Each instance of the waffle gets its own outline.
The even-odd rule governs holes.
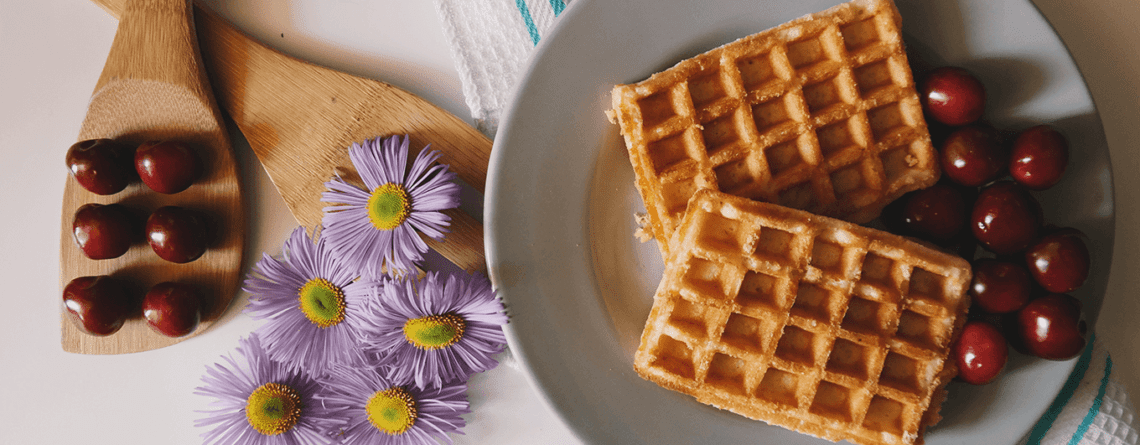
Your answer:
[[[833,441],[844,440],[859,444],[919,444],[925,427],[938,421],[946,384],[958,372],[953,360],[948,360],[949,346],[965,321],[970,299],[964,294],[971,277],[969,264],[962,258],[945,254],[895,235],[777,205],[750,200],[710,190],[697,191],[673,240],[676,249],[669,259],[635,357],[634,369],[644,378],[672,390],[693,396],[699,401],[758,420]]]
[[[612,109],[606,113],[619,124],[636,174],[636,185],[647,207],[652,231],[664,256],[668,256],[668,237],[679,224],[689,198],[699,189],[711,189],[860,223],[875,219],[886,204],[907,192],[935,184],[940,171],[899,33],[900,17],[891,0],[855,0],[733,42],[684,61],[639,83],[615,86],[612,91]]]

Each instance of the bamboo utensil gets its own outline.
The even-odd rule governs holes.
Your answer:
[[[136,145],[149,140],[180,140],[194,146],[205,167],[203,176],[187,190],[171,195],[159,194],[136,182],[120,193],[104,196],[91,193],[68,176],[64,193],[61,226],[61,289],[76,276],[109,275],[128,281],[132,293],[141,296],[152,285],[165,281],[177,281],[197,286],[205,300],[203,321],[194,333],[182,338],[169,338],[151,330],[138,313],[117,332],[102,338],[82,333],[63,308],[61,341],[64,351],[94,354],[113,354],[143,351],[170,345],[203,332],[228,307],[237,290],[242,257],[245,222],[241,187],[230,141],[200,59],[188,0],[132,0],[125,2],[125,10],[80,131],[79,140],[113,138]],[[194,261],[179,265],[159,258],[145,242],[135,243],[125,255],[109,260],[91,260],[84,255],[73,239],[72,222],[76,209],[87,203],[120,203],[130,208],[141,222],[156,208],[174,204],[208,213],[216,236],[206,254]]]

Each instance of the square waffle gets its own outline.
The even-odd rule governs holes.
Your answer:
[[[948,355],[951,343],[965,321],[970,298],[965,294],[972,272],[965,259],[946,254],[895,235],[777,205],[750,200],[711,190],[700,190],[695,195],[673,240],[675,248],[670,256],[635,357],[634,369],[644,378],[669,389],[694,396],[698,401],[766,422],[833,441],[846,440],[859,444],[919,444],[925,427],[938,421],[946,385],[958,370]]]
[[[636,174],[636,185],[647,207],[651,230],[665,257],[670,235],[679,224],[689,198],[699,189],[711,189],[860,223],[875,219],[886,204],[907,192],[932,185],[939,178],[939,168],[899,32],[901,18],[891,0],[855,0],[747,37],[684,61],[639,83],[613,87],[611,118],[619,124]]]

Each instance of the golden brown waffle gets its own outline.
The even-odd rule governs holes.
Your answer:
[[[688,200],[697,189],[712,189],[861,223],[875,219],[886,204],[907,192],[933,185],[940,174],[899,32],[900,16],[891,0],[855,0],[736,41],[684,61],[639,83],[614,87],[610,114],[620,125],[636,176],[638,189],[646,205],[652,229],[664,255],[668,255],[668,237],[678,225]]]
[[[898,236],[830,218],[703,189],[695,195],[673,240],[675,248],[669,259],[635,357],[635,369],[643,377],[666,388],[694,396],[698,401],[766,422],[833,441],[845,439],[858,444],[919,444],[924,427],[937,421],[946,383],[958,372],[952,360],[948,360],[949,347],[965,320],[970,299],[965,294],[972,273],[966,260],[928,248]]]

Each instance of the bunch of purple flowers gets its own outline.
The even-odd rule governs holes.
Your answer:
[[[496,367],[494,356],[506,347],[502,327],[508,319],[486,275],[428,272],[418,277],[415,272],[427,248],[418,234],[442,239],[451,220],[441,212],[459,206],[458,189],[447,166],[434,163],[441,155],[424,147],[408,169],[408,139],[394,136],[352,145],[348,152],[364,187],[337,177],[328,183],[321,200],[341,204],[327,207],[319,234],[311,236],[299,226],[284,243],[280,260],[264,254],[247,277],[243,289],[252,294],[245,312],[266,322],[238,346],[238,356],[209,368],[197,393],[215,398],[210,411],[195,424],[213,428],[202,435],[207,442],[228,444],[325,443],[435,444],[437,439],[451,444],[450,433],[462,434],[463,415],[469,412],[465,383],[471,375]]]

